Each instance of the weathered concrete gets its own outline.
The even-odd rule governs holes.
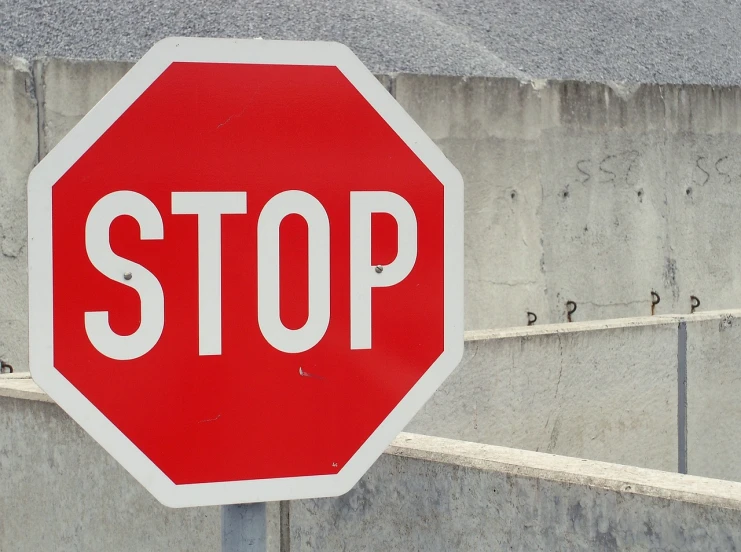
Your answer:
[[[741,159],[733,156],[741,144],[741,88],[643,85],[634,87],[576,82],[520,82],[514,79],[437,77],[404,74],[380,79],[463,172],[466,183],[466,327],[472,329],[525,325],[528,311],[536,312],[540,323],[565,321],[567,300],[579,303],[574,320],[602,319],[650,314],[651,289],[663,297],[657,312],[688,312],[690,294],[700,297],[703,309],[739,307],[741,247],[727,237],[741,232],[733,214],[741,207]],[[23,180],[38,151],[43,155],[129,70],[129,62],[41,59],[33,64],[40,119],[35,123],[33,93],[26,93],[24,127],[12,132],[14,145],[2,144],[3,155],[13,159]],[[8,295],[24,297],[26,283],[0,269],[16,288]],[[16,323],[2,335],[26,336]],[[26,68],[23,86],[32,91],[33,83]],[[38,127],[40,144],[36,144],[32,129]],[[23,248],[23,235],[12,249]]]
[[[700,297],[703,310],[740,306],[741,284],[741,246],[727,237],[741,233],[741,226],[732,215],[741,207],[741,159],[733,156],[741,144],[741,88],[643,85],[631,87],[593,83],[535,81],[524,83],[514,79],[440,77],[407,74],[378,77],[463,172],[466,184],[466,328],[477,329],[525,325],[528,310],[538,314],[538,323],[561,322],[566,318],[566,301],[577,301],[575,321],[649,315],[652,289],[662,296],[657,313],[688,312],[691,294]],[[131,63],[45,59],[35,62],[34,71],[40,105],[40,151],[43,156],[127,71]]]
[[[463,361],[409,425],[406,431],[535,451],[540,451],[671,471],[677,471],[677,341],[678,321],[674,319],[641,318],[604,322],[579,323],[494,331],[468,332]]]
[[[27,219],[26,184],[29,173],[36,161],[38,153],[37,130],[37,108],[32,75],[25,61],[16,58],[10,59],[0,58],[0,358],[8,362],[18,370],[28,370],[27,273]]]
[[[277,521],[278,504],[273,504],[272,551],[282,539],[293,550],[649,550],[726,550],[741,546],[741,484],[545,454],[410,434],[402,434],[349,494],[333,499],[292,501],[279,528]],[[220,550],[219,509],[213,508],[171,510],[161,506],[55,405],[43,401],[28,379],[0,377],[0,514],[0,550],[39,551]]]
[[[527,310],[537,313],[540,322],[564,322],[569,299],[578,303],[575,321],[649,315],[652,289],[661,295],[660,313],[688,313],[691,294],[700,297],[704,310],[741,307],[741,242],[727,239],[741,232],[741,225],[733,215],[741,206],[739,140],[741,129],[741,88],[644,85],[632,87],[580,82],[519,82],[515,80],[398,75],[394,84],[395,96],[461,170],[466,186],[466,326],[469,330],[525,324]]]
[[[28,370],[28,297],[27,274],[27,209],[26,190],[28,175],[40,156],[44,156],[108,90],[131,67],[130,63],[57,60],[43,60],[35,62],[33,72],[23,59],[0,59],[0,250],[0,358],[12,364],[15,370],[21,372]]]
[[[684,315],[673,315],[472,332],[468,332],[463,362],[405,429],[425,434],[672,471],[687,465],[690,474],[741,481],[741,443],[736,430],[741,421],[741,381],[736,360],[741,356],[741,309]],[[684,325],[684,338],[680,337],[679,324]]]
[[[737,459],[741,450],[734,428],[741,420],[737,397],[741,391],[735,363],[739,355],[741,311],[727,311],[679,316],[663,316],[472,332],[468,332],[463,362],[410,423],[406,431],[671,471],[677,471],[689,461],[690,474],[741,480]],[[23,374],[1,376],[0,396],[38,400],[50,400]],[[687,342],[684,366],[680,366],[680,324],[684,325]],[[686,401],[680,397],[683,374],[688,376]]]
[[[15,373],[13,374],[3,374],[0,378],[0,397],[20,399],[45,402],[56,404],[44,391],[40,389],[32,379],[29,373]]]
[[[41,157],[45,156],[120,79],[134,64],[129,62],[68,60],[69,59],[39,59],[34,64],[34,74],[37,85],[37,93],[41,107],[40,111],[39,134]]]
[[[741,356],[741,312],[736,311],[725,316],[701,316],[688,327],[687,340],[687,382],[688,416],[687,439],[689,473],[703,476],[741,481],[741,439],[739,435],[741,424],[741,372],[738,367]]]
[[[333,499],[298,501],[291,504],[290,519],[291,551],[326,550],[463,550],[478,551],[501,550],[545,551],[690,550],[735,550],[741,547],[741,484],[490,446],[402,433],[393,445],[349,494]]]
[[[736,461],[740,447],[732,428],[741,417],[736,398],[741,390],[736,372],[739,337],[737,333],[741,310],[678,316],[663,316],[472,332],[468,332],[463,362],[410,423],[407,431],[478,442],[677,472],[689,457],[690,474],[741,480],[741,474]],[[2,376],[0,394],[10,397],[49,400],[31,381],[18,374]],[[683,323],[688,342],[685,366],[680,367],[679,325]],[[682,374],[689,374],[687,402],[679,398]]]
[[[542,267],[543,255],[540,213],[543,199],[540,182],[540,166],[537,138],[540,132],[540,99],[516,80],[468,79],[400,75],[395,78],[394,92],[397,99],[451,160],[462,173],[465,185],[465,229],[466,329],[477,329],[526,324],[526,311],[534,311],[547,323],[546,282]]]

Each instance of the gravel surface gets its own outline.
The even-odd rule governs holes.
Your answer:
[[[135,60],[160,38],[173,35],[335,40],[348,44],[373,71],[559,78],[606,81],[741,84],[741,3],[734,0],[415,0],[147,0],[0,0],[0,53],[26,57],[51,56]]]

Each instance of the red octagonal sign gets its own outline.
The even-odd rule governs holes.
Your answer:
[[[339,44],[170,38],[156,45],[32,172],[29,184],[30,369],[38,384],[161,502],[175,507],[331,496],[350,489],[459,362],[462,353],[463,187],[459,173],[349,49]]]

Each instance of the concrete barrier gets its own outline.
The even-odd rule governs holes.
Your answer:
[[[129,62],[53,59],[44,58],[34,61],[34,73],[40,106],[39,137],[41,157],[45,156],[79,121],[125,74],[134,64]]]
[[[737,311],[721,317],[702,315],[687,326],[686,354],[687,362],[687,440],[689,473],[710,477],[741,481],[741,435],[739,431],[741,424],[741,313]]]
[[[403,75],[378,77],[463,172],[466,183],[466,327],[470,330],[525,325],[528,311],[536,312],[541,323],[565,321],[567,300],[577,301],[576,321],[648,315],[652,289],[661,294],[660,313],[687,313],[691,295],[697,295],[708,310],[741,306],[741,247],[726,238],[741,233],[734,216],[741,204],[741,159],[734,154],[741,142],[741,88],[647,85],[631,87],[579,82],[522,82],[512,79]],[[44,59],[34,62],[34,78],[39,100],[39,120],[23,128],[21,135],[40,128],[37,140],[24,155],[46,154],[132,65],[126,62]],[[2,154],[15,151],[3,145]]]
[[[412,432],[536,451],[540,451],[671,471],[678,470],[678,425],[677,374],[678,320],[651,317],[601,322],[589,322],[505,330],[468,332],[463,361],[405,430]]]
[[[350,493],[338,498],[290,502],[283,524],[277,524],[276,504],[271,504],[270,550],[304,550],[670,550],[730,550],[741,546],[741,484],[419,435],[402,434]],[[86,552],[144,550],[148,551],[203,551],[220,549],[220,520],[218,508],[168,509],[161,506],[53,403],[49,403],[29,379],[1,377],[0,386],[0,550],[23,552],[45,550]]]
[[[567,300],[577,301],[576,321],[649,315],[652,289],[661,294],[660,313],[687,313],[691,295],[699,296],[705,309],[741,307],[741,245],[727,238],[741,233],[741,223],[735,215],[741,206],[740,177],[741,88],[646,85],[629,87],[596,83],[564,82],[521,82],[511,79],[496,79],[398,75],[393,86],[396,97],[463,173],[466,189],[466,328],[473,329],[525,325],[527,310],[535,312],[543,323],[565,321]]]
[[[546,292],[541,214],[543,200],[540,179],[541,166],[538,140],[541,124],[541,102],[536,92],[513,79],[463,79],[416,75],[400,75],[395,78],[394,95],[415,120],[430,136],[462,173],[465,185],[465,219],[466,329],[477,329],[526,325],[526,311],[536,312],[542,322],[563,320],[550,315]]]
[[[408,425],[406,431],[462,440],[691,474],[741,480],[741,471],[737,461],[741,440],[735,437],[735,424],[741,420],[737,397],[741,392],[741,379],[737,373],[741,310],[680,316],[662,316],[474,332],[467,332],[463,361],[456,370]]]
[[[741,234],[735,215],[741,206],[741,158],[736,157],[741,133],[741,88],[643,85],[631,87],[571,82],[520,82],[514,79],[434,77],[419,74],[378,77],[463,172],[466,180],[466,328],[477,329],[525,325],[527,310],[537,313],[540,323],[564,321],[566,300],[577,301],[576,321],[649,314],[652,289],[661,295],[658,313],[687,312],[691,294],[700,297],[703,309],[736,307],[741,296],[741,247],[730,237]],[[0,259],[0,353],[19,370],[26,370],[25,180],[38,155],[45,155],[132,65],[126,62],[44,59],[33,62],[33,75],[22,60],[2,62],[0,138],[0,221],[3,225],[3,255]]]
[[[405,429],[412,432],[536,451],[540,451],[710,477],[741,481],[741,441],[737,429],[741,423],[741,377],[738,360],[741,356],[741,310],[732,310],[680,316],[673,315],[474,332],[468,332],[462,363]]]
[[[550,551],[685,550],[737,550],[741,545],[741,484],[682,475],[403,433],[351,492],[340,498],[293,502],[290,506],[290,548],[292,552],[315,550],[462,550],[479,551],[502,550]]]
[[[10,59],[0,58],[0,358],[10,363],[18,370],[28,370],[27,275],[27,219],[26,184],[28,175],[38,157],[37,126],[37,105],[34,93],[34,83],[31,72],[25,61],[15,58]]]

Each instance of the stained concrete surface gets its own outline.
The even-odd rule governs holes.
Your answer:
[[[393,85],[396,98],[463,173],[466,197],[466,328],[477,329],[525,325],[528,311],[536,313],[539,323],[565,322],[567,300],[579,305],[573,317],[576,321],[649,315],[653,290],[662,297],[656,313],[688,313],[691,295],[698,296],[705,310],[741,307],[741,245],[730,237],[741,232],[735,213],[741,210],[739,140],[741,129],[741,90],[700,86],[623,85],[575,82],[519,82],[515,80],[398,75]]]
[[[403,433],[351,492],[339,498],[291,502],[290,521],[291,550],[300,552],[312,550],[471,550],[573,551],[662,550],[735,550],[741,546],[741,484],[681,475]]]
[[[692,324],[687,333],[687,390],[688,412],[687,427],[688,473],[709,477],[741,481],[741,439],[738,431],[741,426],[741,370],[738,362],[741,357],[741,313],[735,312],[722,317],[703,317]]]
[[[0,58],[0,358],[10,363],[19,371],[28,370],[27,271],[27,216],[26,183],[29,172],[36,162],[38,154],[37,127],[37,105],[34,88],[34,82],[30,68],[25,61],[17,58]]]
[[[739,413],[735,400],[741,389],[736,373],[739,311],[726,311],[682,316],[662,316],[468,332],[462,363],[407,426],[406,430],[424,434],[677,472],[688,461],[690,474],[741,480],[737,464],[738,442],[733,427]],[[0,395],[15,398],[50,400],[24,373],[0,376]],[[684,367],[681,363],[679,325],[683,324],[687,338],[687,353]],[[679,394],[685,372],[688,376],[686,403]]]
[[[80,120],[125,74],[133,64],[128,62],[105,62],[51,59],[39,59],[34,64],[34,73],[38,99],[42,106],[40,113],[39,136],[41,157],[45,156]]]
[[[330,499],[291,501],[285,525],[277,526],[271,550],[275,550],[279,540],[290,541],[290,550],[592,550],[731,550],[741,546],[741,483],[722,481],[434,437],[402,433],[349,494]],[[9,383],[23,380],[4,376],[0,382],[0,503],[0,550],[29,551],[220,550],[220,518],[218,508],[169,509],[160,505],[55,405],[31,396],[23,398],[5,396]]]
[[[691,294],[700,297],[702,310],[741,307],[741,244],[729,237],[741,232],[734,215],[741,207],[739,187],[741,160],[735,157],[741,133],[741,89],[700,86],[628,85],[412,75],[380,76],[385,85],[463,173],[466,187],[465,226],[466,329],[471,330],[525,325],[528,310],[538,315],[538,324],[566,321],[566,301],[576,301],[575,321],[649,315],[653,290],[662,296],[656,313],[688,313]],[[24,228],[24,179],[39,150],[43,156],[132,65],[127,62],[40,59],[33,64],[33,76],[25,68],[26,87],[38,96],[39,121],[34,118],[34,94],[26,94],[24,127],[13,133],[13,145],[1,149],[14,169],[14,191],[0,200],[12,213],[15,228]],[[24,271],[25,231],[13,234],[19,261],[5,259],[2,320],[7,329],[0,338],[17,368],[25,369],[26,284]],[[32,136],[38,126],[38,144]]]
[[[677,387],[677,344],[678,320],[643,318],[604,322],[590,322],[496,331],[468,332],[463,361],[405,429],[410,432],[665,470],[676,471],[678,466]],[[718,357],[719,362],[730,362],[730,358]]]

